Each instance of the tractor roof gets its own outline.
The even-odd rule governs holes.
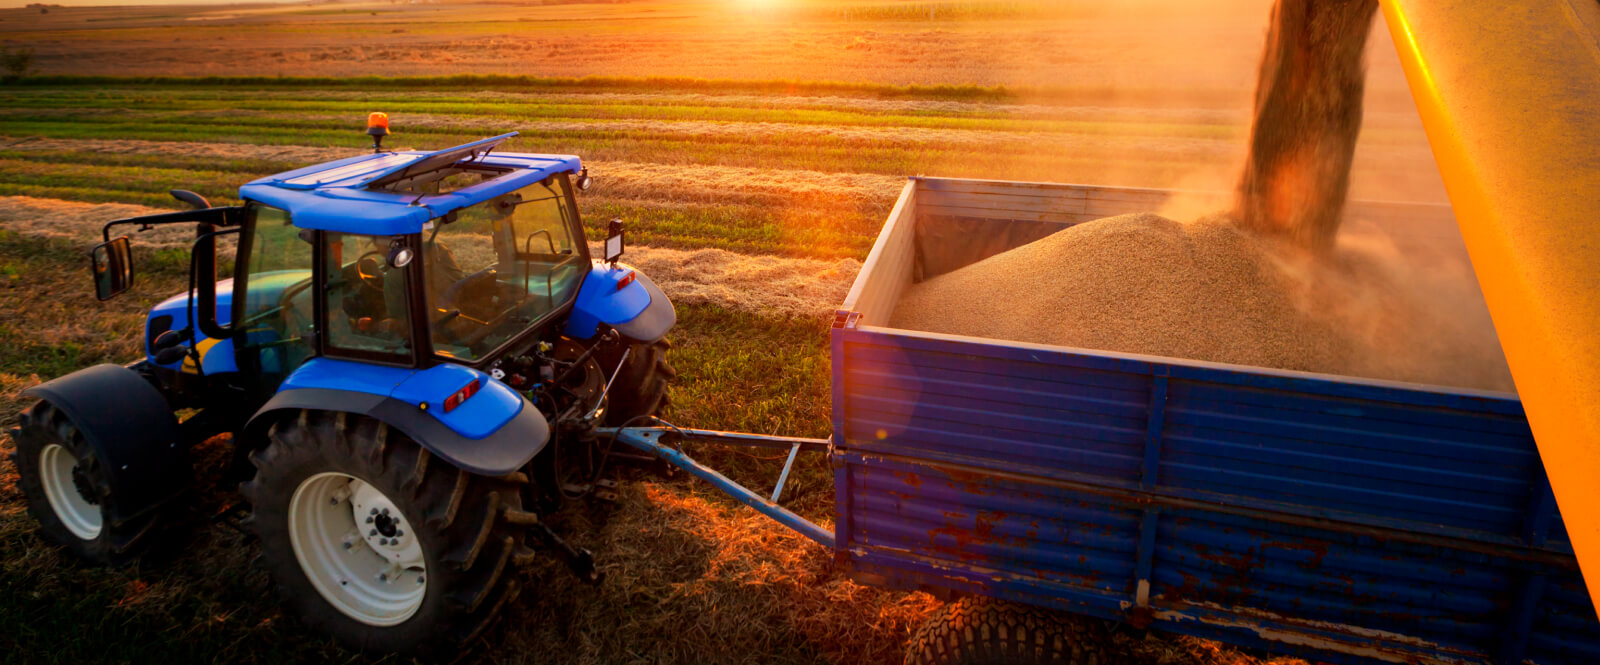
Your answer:
[[[289,211],[293,225],[303,228],[375,235],[400,235],[420,232],[423,224],[448,212],[488,200],[535,183],[551,175],[581,170],[578,156],[489,152],[498,144],[517,134],[512,133],[435,152],[392,152],[364,155],[311,166],[255,180],[241,187],[240,197]],[[464,165],[505,169],[504,173],[475,184],[439,194],[422,194],[382,188],[391,184],[439,170],[458,168]]]

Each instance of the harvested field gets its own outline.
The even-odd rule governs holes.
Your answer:
[[[688,251],[631,245],[624,260],[649,275],[677,304],[710,305],[762,315],[826,318],[842,301],[861,264],[853,259],[825,261],[767,256],[752,256],[714,249]],[[110,220],[166,212],[143,206],[120,204],[96,204],[16,196],[0,196],[0,232],[71,241],[86,246],[98,241],[103,225]],[[138,246],[186,249],[193,241],[192,231],[169,226],[137,235]],[[591,254],[599,256],[599,245],[591,246]]]
[[[593,239],[613,216],[630,225],[627,261],[653,277],[678,303],[672,421],[701,427],[810,436],[829,434],[828,314],[841,300],[908,174],[1212,189],[1232,186],[1216,175],[1243,158],[1253,69],[1268,0],[1234,0],[1203,9],[1170,0],[1144,0],[1113,12],[1104,3],[795,1],[792,12],[687,0],[641,0],[623,3],[228,5],[0,10],[0,40],[35,50],[35,76],[0,88],[0,212],[0,424],[13,422],[23,387],[88,365],[137,358],[143,311],[184,286],[183,232],[136,237],[140,285],[117,301],[96,303],[84,272],[83,250],[105,218],[179,208],[166,191],[179,186],[231,205],[241,182],[366,150],[360,124],[369,111],[390,111],[395,131],[388,146],[436,149],[512,129],[524,132],[507,150],[581,155],[597,186],[577,200]],[[554,526],[596,552],[611,581],[599,588],[580,586],[550,559],[523,573],[524,593],[495,629],[468,647],[460,662],[647,663],[893,663],[909,629],[938,604],[923,595],[884,592],[845,581],[822,551],[698,484],[628,472],[619,503],[568,510]],[[206,485],[177,559],[114,572],[77,567],[36,537],[8,463],[0,462],[0,659],[40,662],[392,662],[342,651],[281,612],[252,559],[256,545],[203,516],[233,497]],[[1374,74],[1351,188],[1358,199],[1444,199],[1393,52],[1372,51]],[[1208,641],[1154,638],[1119,643],[1147,663],[1226,665],[1268,662]],[[814,521],[831,520],[832,476],[822,459],[803,460],[789,480],[784,503]],[[693,454],[755,488],[770,487],[779,460],[707,448]],[[200,450],[205,476],[215,471],[225,442],[213,440]],[[82,75],[261,77],[201,79],[83,79]]]
[[[1272,368],[1512,392],[1514,388],[1485,307],[1466,266],[1415,265],[1367,239],[1347,243],[1327,259],[1278,240],[1257,236],[1220,217],[1184,224],[1148,213],[1084,222],[1044,238],[912,286],[897,307],[890,325],[916,330]]]
[[[857,202],[892,202],[905,181],[901,177],[866,174],[842,174],[800,170],[778,170],[712,165],[706,166],[584,160],[596,177],[595,193],[627,198],[704,202],[780,202],[795,199],[820,199]],[[357,148],[123,139],[58,139],[32,136],[0,139],[0,152],[74,152],[108,155],[138,155],[236,160],[257,160],[281,165],[284,169],[361,154]]]

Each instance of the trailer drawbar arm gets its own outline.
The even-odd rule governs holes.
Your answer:
[[[778,500],[798,452],[828,452],[830,440],[662,427],[630,427],[626,428],[596,428],[595,433],[601,437],[614,437],[616,442],[625,444],[661,459],[706,481],[746,505],[768,516],[785,526],[830,549],[834,548],[834,533],[779,505]],[[667,437],[677,439],[676,443],[698,441],[721,444],[790,450],[787,460],[771,498],[765,497],[689,457],[681,448],[662,442]]]

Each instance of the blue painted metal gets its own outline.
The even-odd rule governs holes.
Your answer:
[[[286,378],[279,391],[304,388],[327,389],[367,393],[385,396],[390,395],[396,387],[415,374],[417,370],[322,357],[309,360]]]
[[[579,339],[591,339],[597,334],[599,324],[617,326],[633,320],[645,311],[652,301],[647,289],[639,280],[643,276],[632,267],[618,262],[615,266],[596,259],[589,274],[580,288],[571,314],[563,330],[567,336]],[[635,278],[628,284],[619,289],[619,283],[631,274]]]
[[[367,189],[367,184],[392,172],[459,154],[469,154],[506,137],[495,137],[432,153],[408,152],[368,155],[307,167],[255,180],[241,187],[239,197],[267,204],[288,211],[295,227],[375,235],[400,235],[420,232],[424,223],[454,210],[480,203],[535,183],[554,174],[580,172],[582,164],[577,156],[510,153],[493,153],[473,158],[474,164],[509,169],[505,174],[470,186],[437,195],[419,195]]]
[[[200,368],[207,376],[239,371],[232,339],[212,340],[195,328],[193,343],[202,357]],[[153,306],[147,317],[147,342],[154,339],[149,333],[150,327],[158,317],[172,317],[168,329],[175,330],[187,327],[187,310],[190,293],[179,293]],[[217,290],[217,318],[220,325],[230,325],[233,279],[218,281]],[[156,363],[153,351],[147,343],[146,348],[147,359],[152,365],[195,373],[193,360],[184,360],[163,365]]]
[[[940,335],[861,325],[855,312],[841,311],[831,332],[838,555],[861,581],[908,589],[940,588],[1051,606],[1333,663],[1600,663],[1600,623],[1589,600],[1520,403],[1513,395]]]
[[[791,447],[779,478],[770,499],[771,503],[778,503],[781,498],[782,492],[801,446],[796,444]]]
[[[517,415],[527,402],[511,388],[480,371],[458,365],[444,363],[418,372],[395,387],[390,397],[415,405],[427,404],[427,411],[455,432],[468,439],[481,439],[493,433]],[[473,382],[479,383],[478,393],[460,403],[453,411],[445,412],[444,401]]]
[[[660,458],[705,480],[742,503],[770,517],[785,526],[830,549],[834,547],[833,533],[692,459],[680,449],[661,443],[665,435],[686,435],[691,438],[747,445],[787,445],[797,449],[805,447],[827,446],[826,440],[804,439],[669,428],[649,428],[638,427],[621,429],[611,428],[598,428],[598,436],[614,436],[616,442],[625,444]]]
[[[322,357],[309,360],[287,377],[280,388],[280,392],[295,389],[326,389],[365,393],[389,397],[420,407],[426,401],[426,412],[463,438],[477,440],[488,437],[515,417],[527,403],[515,391],[478,370],[451,364],[440,364],[424,370],[418,370]],[[449,413],[444,412],[443,402],[473,380],[480,382],[480,391]]]

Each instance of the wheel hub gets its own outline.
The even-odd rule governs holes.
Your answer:
[[[330,605],[357,621],[374,626],[395,626],[409,619],[421,606],[426,594],[426,563],[422,544],[399,506],[366,481],[341,473],[327,472],[303,480],[290,502],[289,521],[291,546],[307,578]]]
[[[74,489],[83,500],[92,505],[99,505],[99,500],[92,489],[92,485],[83,469],[81,464],[75,463],[71,470],[72,484]]]
[[[91,483],[76,457],[63,446],[57,443],[50,443],[42,449],[39,456],[40,480],[50,508],[58,520],[73,536],[86,541],[99,537],[103,527],[104,519]]]
[[[421,560],[422,553],[420,544],[397,507],[383,494],[368,484],[357,480],[351,483],[352,490],[349,497],[350,509],[365,543],[370,549],[386,559],[398,563],[404,561]]]

